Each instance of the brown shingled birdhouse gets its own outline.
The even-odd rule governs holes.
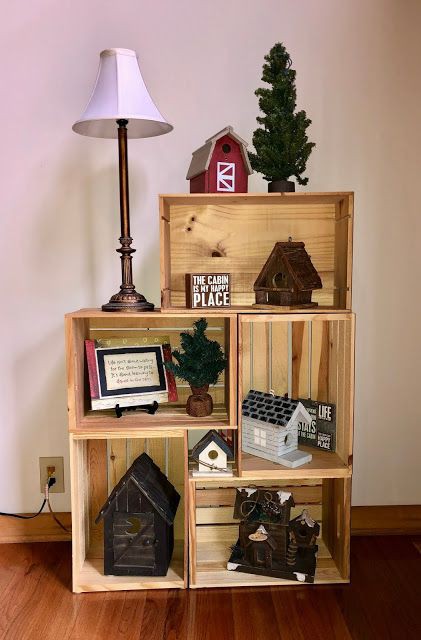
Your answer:
[[[289,242],[277,242],[254,284],[254,288],[256,299],[256,306],[261,307],[279,306],[293,308],[317,307],[317,303],[311,300],[313,290],[322,288],[322,283],[303,242]]]

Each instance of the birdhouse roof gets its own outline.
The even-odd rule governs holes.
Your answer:
[[[270,501],[279,506],[279,513],[273,512],[272,515],[266,513],[266,521],[274,523],[285,522],[286,525],[289,522],[290,510],[295,504],[291,492],[287,492],[280,490],[260,489],[256,487],[237,487],[236,492],[233,515],[235,519],[254,521],[260,512],[255,510],[258,505],[262,505],[266,502]]]
[[[298,291],[309,291],[322,288],[322,282],[306,250],[304,242],[289,242],[277,242],[267,260],[256,280],[254,286],[254,290],[272,291],[278,290],[275,284],[273,284],[273,278],[283,267],[292,280],[295,286]]]
[[[223,129],[206,140],[205,144],[193,152],[191,161],[186,178],[187,181],[208,170],[215,147],[217,141],[221,138],[227,135],[237,142],[239,143],[242,155],[247,172],[249,175],[253,172],[247,152],[247,142],[234,132],[233,126],[228,126]]]
[[[159,468],[147,454],[143,452],[134,462],[112,491],[102,508],[96,520],[97,523],[106,516],[112,506],[119,495],[126,487],[129,481],[133,481],[140,491],[170,526],[173,523],[177,509],[180,500],[180,496],[173,486]]]
[[[216,444],[227,456],[228,460],[234,460],[234,455],[231,449],[228,445],[225,440],[216,430],[212,429],[206,433],[204,437],[193,447],[191,454],[194,459],[197,459],[201,452],[212,442]]]
[[[293,528],[297,526],[302,526],[303,521],[309,529],[312,529],[314,534],[318,537],[320,530],[320,525],[316,521],[311,518],[306,509],[304,509],[301,514],[296,517],[290,521],[289,525]]]
[[[250,390],[243,402],[242,407],[242,415],[257,420],[269,423],[277,427],[286,427],[299,409],[308,421],[311,422],[311,417],[302,403],[298,400],[254,390]]]

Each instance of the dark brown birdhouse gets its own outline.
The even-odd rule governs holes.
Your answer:
[[[303,512],[289,523],[290,533],[290,538],[295,541],[298,547],[303,547],[308,548],[313,547],[320,532],[320,525],[309,516],[307,510],[303,510]]]
[[[171,559],[174,545],[173,524],[180,498],[174,487],[146,453],[142,453],[134,462],[113,490],[97,517],[96,523],[104,519],[104,575],[159,576],[166,576]]]
[[[313,290],[322,288],[322,282],[306,250],[303,242],[289,242],[277,242],[254,284],[254,288],[256,299],[256,306],[280,306],[292,308],[314,307],[318,304],[311,300]]]

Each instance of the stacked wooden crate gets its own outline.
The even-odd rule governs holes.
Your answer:
[[[315,582],[347,582],[349,578],[350,497],[352,468],[354,322],[351,300],[353,196],[349,193],[298,194],[197,194],[160,196],[162,310],[144,314],[104,313],[98,310],[82,310],[66,316],[69,402],[69,423],[72,457],[73,569],[75,591],[185,587],[209,587],[284,583],[278,579],[228,572],[225,566],[239,526],[232,514],[234,487],[251,485],[289,487],[297,505],[307,505],[311,514],[321,523],[320,550]],[[210,336],[221,342],[228,357],[228,367],[217,388],[210,389],[215,401],[215,412],[207,418],[188,417],[184,409],[188,388],[178,385],[179,401],[175,404],[161,405],[157,415],[129,414],[118,420],[109,412],[91,412],[84,352],[84,338],[136,335],[136,331],[158,331],[170,335],[173,349],[179,342],[181,330],[189,329],[200,316],[208,319]],[[176,523],[176,552],[167,578],[123,578],[103,575],[101,529],[92,523],[107,494],[125,472],[135,456],[146,449],[183,495]],[[337,404],[336,453],[312,449],[313,461],[301,468],[290,469],[241,452],[241,404],[250,387]],[[318,307],[294,312],[255,310],[253,284],[275,242],[289,239],[304,241],[324,286],[313,294]],[[233,479],[193,479],[188,466],[188,430],[230,429],[238,433],[235,472]],[[190,310],[185,308],[185,273],[231,273],[233,306],[227,310]]]

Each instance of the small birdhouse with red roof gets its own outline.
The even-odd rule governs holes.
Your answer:
[[[226,192],[243,193],[248,192],[248,177],[252,172],[247,152],[247,144],[241,137],[236,134],[231,126],[227,127],[208,139],[203,146],[193,152],[191,162],[186,179],[190,181],[190,193],[222,193]]]

